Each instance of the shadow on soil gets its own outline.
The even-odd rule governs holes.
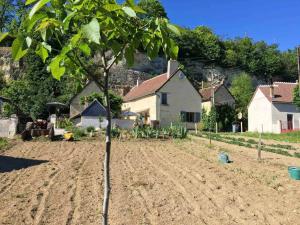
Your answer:
[[[39,165],[43,163],[47,163],[49,161],[43,160],[39,160],[20,158],[16,158],[9,156],[4,156],[0,155],[0,173],[10,172],[14,170],[18,170],[27,168],[33,166]]]

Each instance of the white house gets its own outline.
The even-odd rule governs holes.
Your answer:
[[[194,124],[200,121],[201,105],[201,95],[194,87],[186,76],[178,67],[178,62],[173,60],[169,61],[167,73],[159,75],[143,82],[137,81],[137,85],[124,97],[124,103],[122,106],[123,111],[127,111],[139,114],[143,117],[144,123],[162,127],[170,126],[171,123],[175,123],[180,121],[185,122],[187,128],[192,129],[196,126]]]
[[[265,132],[278,133],[287,132],[295,130],[299,130],[300,126],[300,110],[293,103],[293,90],[299,84],[295,83],[275,82],[274,81],[273,85],[262,85],[258,86],[250,103],[248,107],[248,130],[252,132]]]

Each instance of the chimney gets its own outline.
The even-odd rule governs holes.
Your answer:
[[[270,86],[270,96],[273,100],[274,96],[274,87],[272,83]]]
[[[141,83],[139,76],[137,79],[136,86],[138,87]]]
[[[168,78],[174,74],[179,67],[179,63],[175,60],[170,59],[168,62],[167,74]]]

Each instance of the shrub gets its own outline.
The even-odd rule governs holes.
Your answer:
[[[66,130],[72,132],[74,137],[74,140],[80,140],[81,138],[86,136],[85,130],[84,129],[73,126],[69,126],[71,127],[66,127]]]
[[[300,158],[300,153],[299,152],[295,152],[294,155],[295,156],[293,157]]]
[[[247,142],[251,144],[257,144],[258,142],[253,139],[248,139]]]
[[[121,134],[121,132],[120,128],[116,127],[112,127],[111,132],[112,139],[113,138],[119,138]]]
[[[70,128],[70,127],[74,126],[74,125],[70,119],[69,118],[65,118],[62,120],[58,120],[58,127],[64,129]]]
[[[95,127],[94,126],[90,126],[86,128],[86,129],[88,133],[95,132]]]

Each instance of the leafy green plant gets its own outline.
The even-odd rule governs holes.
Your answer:
[[[73,122],[68,118],[65,118],[61,120],[58,120],[57,124],[58,122],[58,127],[63,129],[67,129],[66,128],[74,126]]]
[[[111,134],[113,138],[119,138],[121,134],[121,129],[117,127],[113,127],[111,130]]]
[[[86,128],[86,129],[88,133],[95,132],[95,127],[94,126],[90,126]]]

